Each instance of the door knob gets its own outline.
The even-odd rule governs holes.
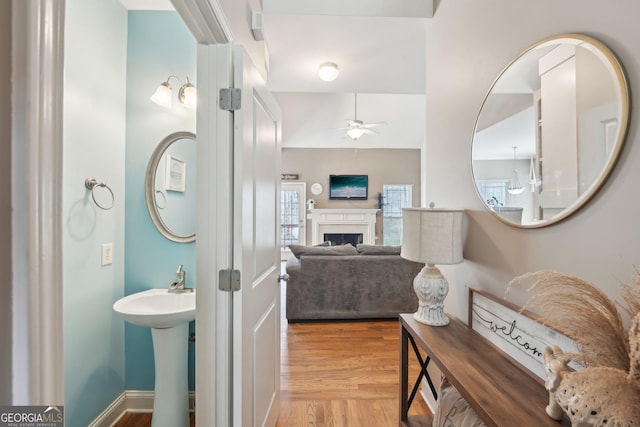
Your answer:
[[[290,276],[288,274],[284,273],[285,274],[281,274],[278,278],[278,282],[281,281],[288,281]]]

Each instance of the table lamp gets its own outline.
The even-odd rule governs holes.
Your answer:
[[[435,264],[444,265],[457,264],[463,261],[462,249],[463,245],[462,230],[463,210],[428,208],[403,208],[403,236],[401,256],[406,259],[427,264],[414,279],[413,286],[419,300],[419,309],[413,316],[416,321],[433,326],[448,326],[449,320],[444,311],[444,300],[450,287]]]

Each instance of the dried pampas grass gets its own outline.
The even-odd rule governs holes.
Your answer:
[[[598,288],[580,278],[552,271],[539,271],[517,277],[510,282],[509,287],[521,284],[534,282],[528,289],[532,295],[525,307],[536,307],[544,317],[544,323],[560,331],[576,342],[580,352],[570,357],[586,367],[612,367],[627,372],[631,369],[629,354],[629,339],[616,305]],[[625,286],[624,290],[625,310],[632,319],[640,312],[640,280],[635,289]]]

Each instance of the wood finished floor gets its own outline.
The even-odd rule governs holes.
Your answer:
[[[281,394],[280,417],[276,427],[382,427],[398,425],[399,361],[399,325],[397,321],[321,322],[287,324],[283,318],[281,357]],[[152,414],[142,414],[128,414],[117,423],[115,427],[150,427]],[[416,398],[409,415],[426,414],[430,411],[421,398]],[[417,377],[419,370],[417,362],[410,357],[410,382]],[[192,417],[191,427],[195,425]]]
[[[399,323],[395,321],[363,321],[359,322],[328,322],[283,324],[282,332],[281,373],[281,412],[277,427],[374,427],[397,426],[399,406]],[[409,415],[429,414],[428,408],[422,399],[416,399]],[[410,359],[410,378],[416,378],[419,371],[418,363]]]

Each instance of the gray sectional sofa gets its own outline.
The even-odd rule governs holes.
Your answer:
[[[424,265],[400,258],[400,247],[360,245],[356,248],[350,245],[342,246],[316,247],[297,246],[291,245],[293,255],[287,260],[286,271],[290,276],[286,286],[286,317],[289,322],[330,319],[352,319],[397,318],[399,313],[416,312],[418,305],[418,300],[413,288],[413,280]]]

